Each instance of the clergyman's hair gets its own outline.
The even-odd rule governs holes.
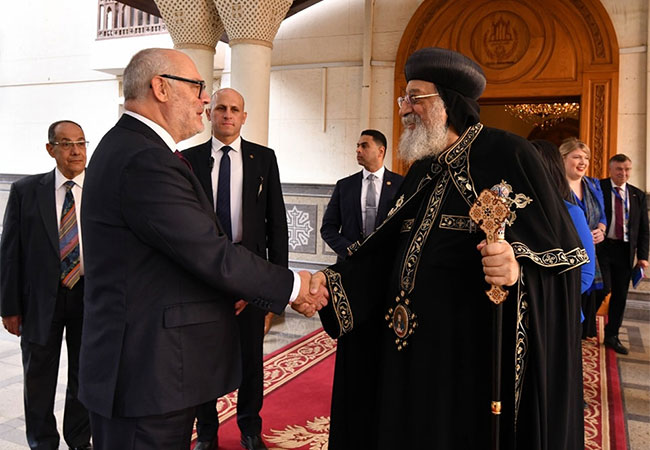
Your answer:
[[[173,72],[173,65],[167,57],[166,53],[171,50],[158,48],[148,48],[140,51],[133,56],[123,72],[123,91],[125,100],[143,99],[151,87],[151,81],[154,76]]]
[[[56,141],[56,130],[57,126],[63,123],[70,123],[77,126],[81,129],[83,134],[83,128],[77,123],[71,120],[60,120],[54,122],[49,126],[48,131],[48,141],[51,145],[52,144]]]
[[[630,161],[631,163],[631,160],[627,155],[620,153],[612,156],[609,160],[610,164],[615,162],[620,163],[624,163]]]
[[[581,141],[575,137],[569,137],[563,141],[559,148],[559,151],[563,159],[570,153],[577,149],[581,150],[586,153],[589,158],[591,156],[589,147],[582,141]]]
[[[381,132],[377,130],[372,129],[368,129],[361,132],[361,136],[367,135],[368,136],[372,137],[375,142],[378,146],[384,146],[386,150],[387,148],[387,141],[385,135]]]

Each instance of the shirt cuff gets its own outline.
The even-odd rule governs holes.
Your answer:
[[[300,277],[297,272],[293,271],[294,279],[293,288],[290,296],[289,303],[292,303],[298,296],[300,291],[301,281]]]

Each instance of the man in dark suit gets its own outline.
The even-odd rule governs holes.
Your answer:
[[[20,337],[24,372],[24,404],[27,441],[31,449],[58,449],[60,439],[54,414],[54,404],[62,339],[65,330],[68,359],[68,379],[63,424],[64,439],[70,448],[90,449],[90,429],[88,412],[78,399],[78,373],[83,311],[84,272],[80,251],[79,215],[86,160],[86,139],[80,126],[72,121],[65,120],[55,122],[49,127],[47,151],[56,161],[56,168],[51,172],[26,177],[12,184],[5,214],[0,251],[0,312],[4,326],[10,333]]]
[[[224,195],[228,195],[229,208],[224,211],[227,215],[220,223],[229,222],[231,226],[231,238],[234,243],[239,244],[275,264],[288,267],[288,230],[277,162],[273,150],[240,138],[240,130],[246,119],[243,96],[234,89],[226,88],[213,93],[207,114],[212,124],[212,139],[195,147],[185,150],[183,154],[191,164],[205,192],[214,205],[219,205]],[[267,449],[261,437],[262,420],[259,414],[263,404],[263,359],[264,311],[254,307],[243,308],[237,316],[238,320],[242,357],[242,381],[239,387],[237,402],[237,420],[241,433],[241,443],[244,448],[252,450]],[[197,407],[197,422],[198,440],[195,450],[218,449],[218,431],[219,421],[215,399]],[[226,145],[231,172],[225,174],[222,162]],[[224,186],[221,179],[224,175],[229,178],[229,186]],[[240,300],[239,305],[244,306],[245,302]]]
[[[362,171],[338,181],[324,215],[320,231],[323,239],[338,255],[338,261],[345,259],[348,254],[347,248],[356,241],[364,239],[379,225],[384,221],[390,209],[393,199],[403,179],[400,175],[385,169],[383,163],[387,147],[387,142],[384,134],[376,130],[369,129],[362,132],[358,142],[356,151],[358,163],[363,167]]]
[[[173,153],[176,143],[203,130],[202,115],[209,98],[192,59],[180,51],[148,48],[137,53],[124,70],[123,83],[126,112],[100,142],[88,166],[83,210],[86,280],[84,327],[80,360],[80,398],[89,409],[95,449],[189,449],[196,406],[233,390],[240,384],[240,350],[233,298],[243,298],[256,307],[281,313],[288,301],[298,310],[310,316],[325,303],[325,296],[309,294],[309,272],[292,273],[289,269],[269,263],[241,246],[233,245],[216,219],[211,203],[187,162]]]
[[[623,154],[616,154],[609,160],[609,170],[610,178],[600,180],[603,194],[608,225],[605,240],[598,250],[598,257],[604,281],[604,292],[611,292],[607,325],[605,327],[605,335],[604,344],[622,354],[628,354],[628,350],[620,341],[618,335],[623,318],[630,281],[634,268],[647,269],[648,265],[649,227],[647,206],[645,193],[627,182],[631,173],[632,163],[629,157]]]

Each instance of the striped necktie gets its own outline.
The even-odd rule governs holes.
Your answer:
[[[81,272],[79,239],[75,203],[72,188],[75,183],[72,181],[67,181],[65,184],[67,190],[62,210],[59,233],[59,241],[61,265],[61,282],[62,286],[72,289],[80,278]]]

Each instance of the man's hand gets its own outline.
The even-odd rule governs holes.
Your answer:
[[[519,276],[520,267],[514,255],[514,252],[510,244],[504,241],[488,244],[484,239],[477,247],[483,257],[482,262],[485,275],[485,280],[488,284],[498,286],[511,286],[515,284]]]
[[[20,325],[21,326],[21,315],[16,315],[14,316],[2,317],[2,322],[6,330],[10,333],[16,336],[21,337]]]
[[[313,276],[307,271],[300,271],[298,274],[301,280],[301,284],[299,294],[295,301],[291,303],[293,309],[307,317],[311,317],[326,304],[329,297],[329,294],[326,288],[326,281],[323,272],[316,272]]]
[[[242,299],[241,299],[237,301],[234,306],[235,310],[235,314],[236,316],[240,314],[245,308],[247,305],[249,303]]]
[[[604,230],[599,227],[591,231],[592,236],[594,245],[598,244],[604,241],[605,237]]]
[[[638,260],[637,262],[637,266],[642,268],[644,271],[648,268],[649,262],[646,260]]]

